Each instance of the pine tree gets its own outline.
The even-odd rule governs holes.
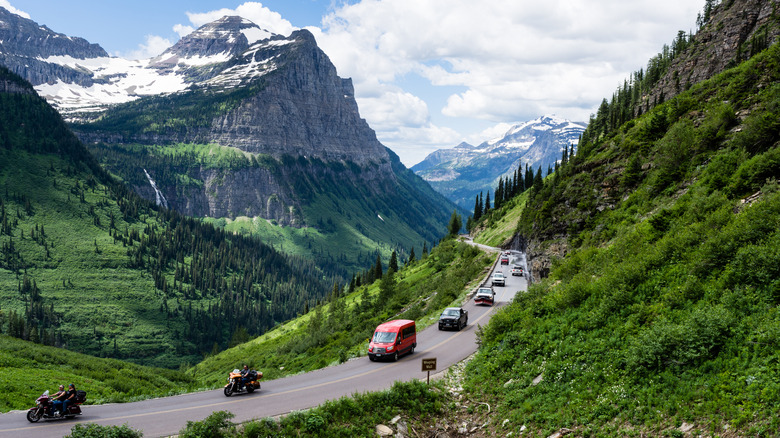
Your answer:
[[[474,214],[473,216],[475,221],[479,220],[482,215],[482,206],[480,202],[480,196],[482,195],[477,195],[475,201]]]
[[[410,251],[409,258],[406,264],[409,265],[414,263],[415,261],[415,256],[414,247],[412,247]]]
[[[391,256],[388,269],[392,269],[392,270],[397,272],[398,270],[398,264],[396,251],[394,250],[391,255]]]
[[[504,187],[503,177],[500,177],[499,180],[498,185],[495,191],[495,198],[494,202],[496,210],[497,209],[499,209],[503,203]]]
[[[526,163],[525,176],[525,190],[526,190],[530,189],[533,185],[534,178],[534,174],[532,169],[530,169],[528,163]]]
[[[484,209],[484,212],[485,214],[491,209],[490,204],[490,193],[488,190],[486,197]]]
[[[542,172],[541,166],[539,166],[535,175],[534,174],[533,187],[538,190],[542,188],[543,183]]]
[[[453,210],[450,221],[448,226],[449,236],[456,236],[459,232],[462,227],[462,223],[461,219],[456,210]]]
[[[381,279],[383,276],[383,270],[380,256],[377,252],[376,261],[374,267],[374,279]]]

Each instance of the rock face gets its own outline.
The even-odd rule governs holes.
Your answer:
[[[293,33],[286,41],[285,50],[275,55],[265,54],[259,50],[251,55],[244,56],[245,65],[270,56],[276,56],[276,71],[264,78],[267,85],[255,95],[248,98],[237,108],[213,120],[208,140],[224,145],[233,146],[248,152],[269,154],[276,157],[286,154],[297,156],[315,157],[327,162],[350,161],[362,166],[371,163],[389,163],[388,153],[377,139],[374,132],[359,115],[351,80],[339,78],[331,61],[317,46],[312,34],[305,29]]]
[[[494,190],[500,177],[512,176],[516,169],[527,165],[536,172],[540,165],[544,172],[557,161],[561,159],[564,148],[576,147],[579,141],[579,137],[585,128],[585,124],[577,123],[553,116],[544,116],[531,121],[515,125],[502,137],[473,146],[463,142],[454,148],[435,151],[411,169],[431,184],[435,189],[466,210],[473,209],[476,196],[481,192],[486,193]]]
[[[90,72],[67,67],[40,60],[55,56],[67,56],[72,58],[83,59],[102,57],[108,56],[104,49],[81,38],[71,37],[53,31],[30,20],[11,13],[4,8],[0,8],[0,62],[13,72],[25,78],[34,85],[50,82],[62,79],[88,86],[92,84],[92,76]]]
[[[695,35],[695,43],[674,60],[669,70],[647,96],[647,101],[654,102],[662,96],[667,100],[685,90],[688,86],[708,79],[750,57],[754,52],[775,42],[780,34],[780,24],[776,18],[777,2],[772,0],[731,0],[721,2],[713,10],[710,21]]]

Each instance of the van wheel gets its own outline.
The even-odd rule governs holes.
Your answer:
[[[413,354],[415,349],[415,345],[411,345],[413,346],[410,348],[409,354]]]
[[[370,360],[371,361],[373,362],[377,360],[376,359],[374,356],[370,355],[368,356]]]
[[[394,363],[395,362],[398,360],[398,354],[399,353],[395,352],[392,357]]]

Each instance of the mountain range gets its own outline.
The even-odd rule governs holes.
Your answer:
[[[438,150],[428,155],[424,160],[412,167],[412,170],[424,179],[439,192],[465,210],[471,210],[474,206],[476,197],[481,193],[486,194],[496,188],[499,177],[511,177],[518,168],[525,172],[526,166],[536,172],[541,168],[544,172],[561,159],[564,150],[576,150],[580,137],[587,124],[574,122],[551,115],[546,115],[530,121],[514,125],[501,137],[486,141],[476,147],[464,142],[453,148]]]
[[[153,59],[137,61],[108,57],[102,49],[83,40],[64,36],[1,9],[3,28],[0,39],[12,37],[21,43],[4,47],[8,67],[33,83],[36,90],[72,123],[71,127],[104,167],[148,200],[164,199],[170,207],[187,215],[206,218],[232,231],[254,233],[289,252],[315,258],[319,263],[347,274],[373,263],[377,251],[386,261],[394,250],[403,258],[415,245],[418,249],[439,239],[455,206],[401,164],[397,156],[378,141],[374,132],[359,114],[351,80],[341,78],[310,32],[301,29],[287,36],[276,35],[243,18],[227,16],[199,28]]]

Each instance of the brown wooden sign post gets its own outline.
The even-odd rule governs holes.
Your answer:
[[[437,363],[437,359],[435,358],[429,358],[427,359],[422,359],[422,371],[425,372],[427,371],[427,383],[429,386],[430,380],[430,372],[436,370]]]

